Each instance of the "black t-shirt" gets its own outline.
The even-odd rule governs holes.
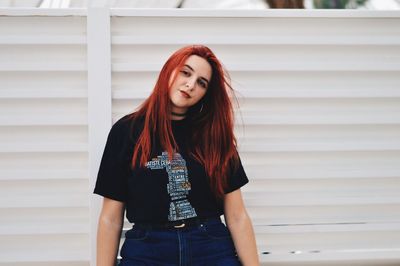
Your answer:
[[[191,128],[189,119],[177,120],[172,120],[172,129],[179,148],[172,161],[168,161],[168,153],[160,148],[158,144],[153,145],[152,159],[147,163],[145,168],[136,167],[132,170],[130,165],[135,143],[143,128],[143,120],[137,120],[133,125],[127,114],[117,121],[112,127],[109,133],[97,177],[94,193],[126,203],[126,216],[129,222],[161,222],[172,221],[196,217],[215,217],[223,214],[223,205],[212,193],[204,167],[190,156],[188,155],[187,148],[191,146],[187,141]],[[249,182],[240,160],[239,167],[233,175],[228,178],[228,188],[225,193],[232,192]]]

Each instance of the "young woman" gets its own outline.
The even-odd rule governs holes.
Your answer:
[[[99,219],[97,241],[97,266],[115,266],[125,209],[127,220],[135,225],[125,233],[125,239],[121,251],[120,266],[147,265],[259,265],[255,238],[253,228],[243,202],[240,188],[248,182],[247,178],[237,151],[236,140],[233,131],[233,110],[229,95],[233,95],[233,90],[227,81],[224,71],[220,62],[208,47],[200,45],[191,45],[178,50],[167,60],[160,73],[156,84],[152,93],[136,111],[121,118],[113,126],[109,133],[98,174],[94,193],[104,196],[102,210]],[[224,215],[226,225],[220,221],[220,215]]]

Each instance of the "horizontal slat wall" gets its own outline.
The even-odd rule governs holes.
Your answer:
[[[212,48],[230,72],[233,85],[239,97],[240,108],[237,112],[236,133],[238,137],[240,153],[251,182],[242,189],[248,210],[254,224],[261,260],[266,265],[398,265],[400,261],[400,108],[400,13],[349,12],[259,11],[250,12],[181,10],[174,11],[113,9],[111,22],[112,44],[112,84],[114,121],[135,108],[149,95],[161,66],[172,52],[185,44],[202,43]]]
[[[0,265],[27,266],[80,266],[89,265],[90,255],[89,231],[90,232],[89,211],[88,144],[86,50],[86,17],[82,11],[73,11],[48,13],[42,16],[35,16],[35,10],[23,10],[16,13],[12,10],[0,10],[0,250]]]

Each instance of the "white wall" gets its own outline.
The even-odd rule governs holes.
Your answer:
[[[86,24],[85,11],[76,11],[76,16],[70,16],[71,11],[61,11],[35,16],[35,10],[0,10],[0,210],[0,265],[64,265],[73,266],[88,265],[90,260],[89,245],[90,218],[89,212],[88,139]]]
[[[162,64],[173,51],[185,44],[202,43],[212,48],[229,70],[240,100],[236,131],[238,136],[241,156],[251,182],[242,189],[248,210],[255,227],[258,245],[262,260],[267,265],[399,265],[400,258],[400,12],[273,10],[136,10],[91,8],[66,10],[0,9],[0,265],[89,265],[89,260],[94,265],[94,248],[97,217],[101,201],[100,197],[91,194],[106,135],[113,121],[132,110],[150,93]]]

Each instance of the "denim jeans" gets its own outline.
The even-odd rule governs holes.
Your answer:
[[[145,228],[133,225],[132,229],[128,230],[125,234],[125,239],[120,254],[122,258],[118,266],[143,266],[141,265],[167,266],[240,266],[241,264],[237,256],[231,235],[227,227],[218,219],[213,219],[201,224],[190,227],[167,229],[153,229]]]

